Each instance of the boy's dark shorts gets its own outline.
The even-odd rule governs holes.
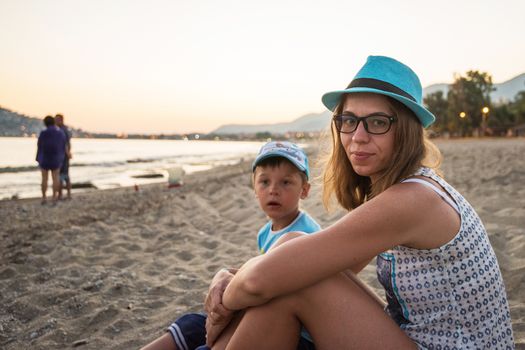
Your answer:
[[[176,345],[178,350],[193,350],[199,347],[199,350],[208,349],[205,347],[206,341],[206,332],[205,328],[206,318],[206,314],[202,313],[190,313],[182,316],[170,325],[167,330],[169,331]],[[314,344],[302,337],[300,338],[297,350],[315,350]]]

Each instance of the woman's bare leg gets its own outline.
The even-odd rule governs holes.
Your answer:
[[[51,171],[52,177],[53,195],[53,199],[54,201],[58,200],[59,190],[60,192],[60,181],[59,176],[60,168],[52,170]]]
[[[316,349],[416,349],[415,345],[384,311],[377,302],[354,282],[342,274],[340,274],[290,295],[277,298],[263,305],[248,309],[228,344],[227,349],[294,349],[297,343],[299,328],[301,322],[313,337]]]
[[[237,313],[220,335],[216,342],[212,345],[212,350],[224,350],[228,344],[231,338],[235,332],[237,327],[241,321],[244,315],[244,311],[240,311],[242,312]]]
[[[243,336],[253,340],[248,342],[244,349],[296,349],[299,341],[301,325],[297,319],[292,320],[287,320],[276,318],[272,318],[266,322],[262,322],[258,323],[257,327],[250,327],[245,329],[247,332]],[[236,333],[240,323],[243,322],[244,312],[240,317],[236,317],[232,321],[220,336],[212,348],[212,350],[218,350],[231,349],[230,341]],[[277,346],[265,341],[264,334],[270,334],[274,337],[279,339]],[[290,327],[290,321],[295,322],[296,326],[294,331]]]
[[[44,169],[40,169],[41,171],[41,180],[42,178],[41,184],[42,200],[43,204],[46,200],[46,196],[48,179],[48,170]]]

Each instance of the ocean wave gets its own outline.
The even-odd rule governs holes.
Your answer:
[[[36,166],[21,166],[17,167],[6,167],[0,168],[0,173],[10,173],[25,172],[34,171],[38,169],[38,167]]]
[[[5,167],[0,167],[0,173],[9,173],[30,172],[35,171],[39,169],[39,167],[35,165],[17,166],[13,167],[9,166]],[[70,167],[111,167],[122,166],[128,163],[125,161],[118,162],[113,162],[91,163],[74,163],[70,164]]]

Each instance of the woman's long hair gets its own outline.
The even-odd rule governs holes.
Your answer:
[[[384,191],[394,184],[411,175],[422,166],[430,167],[439,172],[439,168],[442,158],[439,150],[428,138],[424,129],[412,111],[396,100],[385,96],[398,117],[394,138],[394,151],[392,159],[379,179],[372,185],[369,177],[357,175],[350,162],[340,139],[340,134],[332,123],[331,127],[332,143],[331,152],[325,160],[324,172],[322,176],[323,188],[323,203],[326,208],[330,208],[330,200],[335,195],[338,203],[347,210],[351,210]],[[347,95],[343,95],[339,104],[334,111],[334,115],[339,114],[342,109]]]

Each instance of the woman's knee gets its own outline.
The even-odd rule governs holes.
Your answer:
[[[312,285],[288,294],[277,297],[264,304],[257,306],[248,308],[246,311],[251,314],[261,314],[268,313],[272,315],[278,315],[286,314],[297,315],[301,313],[301,310],[307,309],[314,300],[325,299],[327,295],[336,294],[344,288],[346,294],[349,290],[348,284],[355,284],[350,282],[348,278],[342,274],[337,274],[328,278],[327,278]],[[294,235],[294,237],[291,237],[289,240],[299,236],[303,234]]]

